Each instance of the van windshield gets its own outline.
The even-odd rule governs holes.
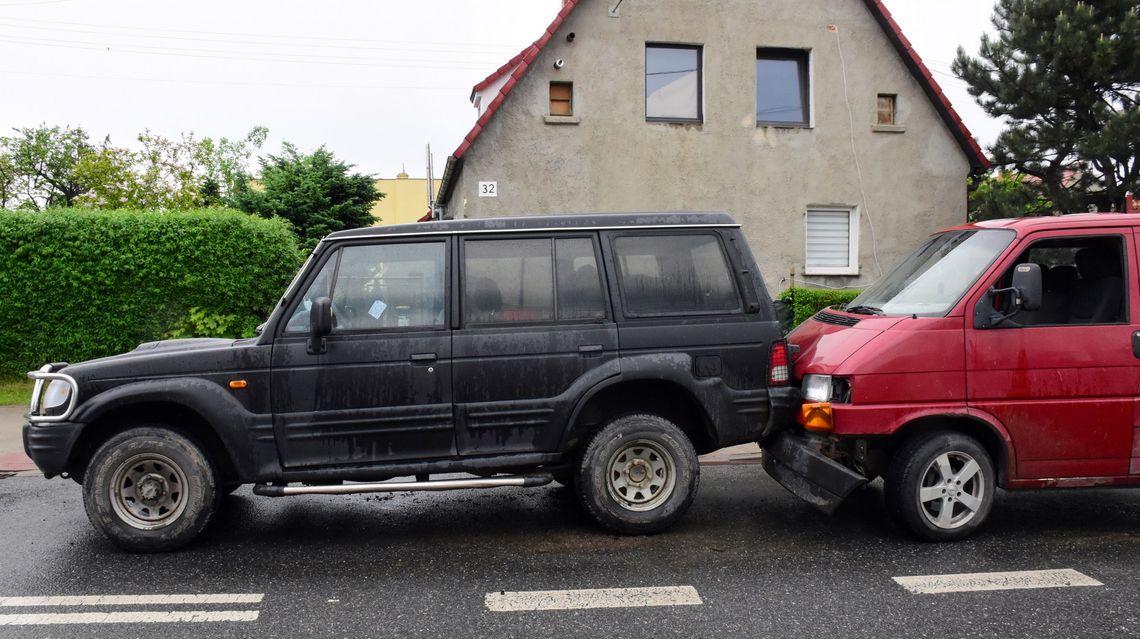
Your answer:
[[[848,311],[869,314],[935,316],[944,316],[977,279],[1015,239],[1014,231],[999,229],[970,229],[943,233],[933,236],[892,271],[869,287],[846,307]]]

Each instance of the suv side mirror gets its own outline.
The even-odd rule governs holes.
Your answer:
[[[1019,301],[1021,310],[1033,311],[1040,308],[1043,296],[1042,274],[1040,265],[1032,263],[1022,263],[1015,267],[1011,284]]]
[[[310,337],[307,343],[307,350],[309,354],[317,354],[325,352],[327,348],[325,337],[330,334],[333,326],[332,309],[331,299],[327,297],[318,297],[313,300],[310,310]]]
[[[794,319],[794,315],[793,311],[785,301],[781,300],[774,300],[773,304],[775,312],[775,318],[779,325],[781,331],[785,336],[790,332],[793,327]]]

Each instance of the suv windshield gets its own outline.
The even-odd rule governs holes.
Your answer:
[[[933,236],[892,271],[869,287],[846,307],[849,311],[870,314],[936,316],[944,315],[1013,240],[1016,234],[1011,230],[971,229],[943,233]]]

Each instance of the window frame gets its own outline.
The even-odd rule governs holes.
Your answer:
[[[691,316],[714,317],[733,317],[747,314],[747,307],[736,274],[739,267],[728,251],[722,234],[714,230],[689,230],[689,231],[661,229],[640,231],[636,230],[612,232],[608,234],[608,248],[612,258],[613,274],[623,319],[655,319]],[[623,237],[651,237],[674,236],[691,237],[705,234],[714,238],[721,253],[737,303],[735,310],[723,310],[638,313],[630,310],[621,266],[621,255],[616,242]]]
[[[825,275],[856,276],[860,274],[859,256],[860,242],[860,228],[861,218],[858,206],[845,207],[831,205],[833,206],[809,206],[805,208],[804,223],[804,275]],[[811,266],[808,262],[808,251],[809,231],[808,220],[812,212],[845,212],[849,214],[848,257],[848,265],[844,267]]]
[[[988,284],[981,290],[984,298],[984,292],[990,288],[1001,284],[1006,275],[1020,262],[1021,256],[1031,250],[1035,244],[1045,241],[1069,240],[1084,241],[1110,239],[1118,241],[1121,252],[1121,268],[1123,317],[1121,321],[1100,323],[1076,324],[1069,323],[998,326],[980,330],[1004,330],[1046,328],[1081,328],[1132,325],[1132,303],[1129,261],[1130,243],[1125,231],[1113,232],[1118,229],[1102,229],[1086,234],[1074,233],[1072,228],[1031,234],[1021,239],[1015,250],[1006,249],[1007,261],[998,265],[998,269],[987,278],[979,278]],[[1013,315],[1012,321],[1017,323],[1017,316]],[[981,296],[975,304],[980,303],[983,298]]]
[[[689,123],[704,124],[704,93],[703,88],[704,46],[700,44],[671,43],[646,41],[644,49],[643,66],[643,109],[646,122],[657,123]],[[649,48],[666,49],[691,50],[697,53],[697,65],[696,72],[697,76],[696,117],[692,118],[649,116],[648,71]]]
[[[759,102],[754,105],[757,127],[790,128],[799,128],[803,129],[812,128],[813,124],[814,103],[812,99],[811,83],[812,79],[811,65],[812,61],[812,50],[783,47],[757,47],[754,68],[754,83],[755,91],[754,96],[759,96],[760,86],[758,63],[762,60],[785,61],[794,61],[799,63],[800,96],[802,108],[802,120],[798,122],[762,120],[759,116]]]
[[[891,127],[898,126],[898,94],[892,93],[877,93],[876,98],[876,109],[875,126],[882,127]],[[884,98],[889,98],[891,102],[890,122],[880,122],[880,116],[883,112],[878,102]]]
[[[507,233],[500,235],[483,235],[467,236],[461,235],[458,244],[458,262],[456,282],[456,326],[461,330],[476,329],[492,329],[504,327],[532,327],[600,324],[612,321],[612,310],[599,241],[596,233],[579,231],[566,233]],[[523,240],[535,240],[538,239],[547,240],[550,244],[552,296],[553,300],[552,320],[520,320],[473,323],[467,322],[464,309],[466,302],[466,247],[469,242]],[[558,267],[555,241],[561,239],[589,239],[592,243],[603,303],[604,317],[558,320],[560,304],[558,285]]]
[[[548,115],[552,117],[574,117],[574,97],[573,82],[567,81],[557,81],[553,80],[549,82],[548,93]],[[564,100],[568,106],[568,113],[554,113],[553,107],[555,100],[553,93],[556,86],[561,87],[566,87],[569,95],[568,99]],[[563,103],[563,100],[558,101]]]
[[[435,332],[450,330],[451,318],[451,285],[452,253],[450,246],[452,240],[450,236],[422,238],[393,236],[382,240],[359,241],[339,243],[328,251],[306,276],[302,286],[297,287],[297,295],[291,301],[276,333],[276,338],[307,338],[311,333],[311,329],[301,332],[287,332],[288,321],[294,314],[303,301],[304,295],[328,262],[334,258],[337,262],[332,271],[330,295],[335,294],[335,286],[340,273],[340,261],[346,248],[404,244],[443,244],[444,262],[443,285],[444,289],[443,306],[444,315],[443,322],[437,325],[338,330],[334,328],[326,338],[357,335],[402,333]]]

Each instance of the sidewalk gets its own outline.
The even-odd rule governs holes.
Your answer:
[[[23,423],[23,416],[27,409],[26,405],[17,405],[15,406],[0,406],[0,471],[27,471],[36,469],[34,465],[24,453],[23,449],[21,428]]]
[[[24,455],[21,430],[27,406],[19,405],[17,406],[0,406],[0,471],[26,471],[35,470],[35,465]],[[726,448],[700,457],[702,464],[752,464],[760,462],[760,452],[757,444],[753,443]]]

